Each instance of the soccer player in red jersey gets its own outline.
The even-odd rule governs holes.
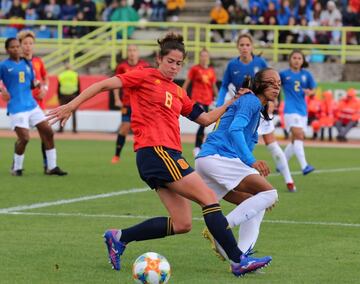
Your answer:
[[[209,53],[205,48],[200,51],[200,60],[199,64],[192,66],[189,71],[188,75],[183,85],[183,87],[186,91],[191,82],[191,97],[192,101],[198,104],[207,112],[209,111],[209,107],[218,93],[218,89],[216,85],[216,77],[215,70],[209,64],[210,58]],[[200,126],[196,134],[195,147],[193,153],[195,158],[199,152],[204,139],[204,133],[205,127]]]
[[[45,108],[45,103],[44,98],[48,90],[49,81],[46,69],[44,64],[41,58],[33,55],[34,51],[35,35],[31,30],[25,30],[18,33],[17,37],[20,42],[23,55],[26,59],[32,63],[33,68],[36,82],[40,85],[32,90],[32,94],[41,109],[44,110]],[[44,173],[46,173],[47,165],[47,161],[46,154],[45,145],[42,141],[41,148],[43,159]]]
[[[207,113],[191,101],[184,90],[172,81],[181,70],[186,54],[182,36],[169,32],[163,39],[158,40],[160,50],[157,60],[158,68],[149,68],[127,72],[94,84],[82,92],[79,96],[69,103],[52,110],[48,114],[48,120],[52,123],[59,121],[63,126],[73,111],[83,102],[103,91],[124,87],[133,88],[130,98],[132,110],[131,124],[134,135],[137,165],[140,176],[149,186],[155,190],[170,215],[169,217],[155,217],[128,228],[117,230],[113,229],[105,232],[105,242],[107,246],[109,259],[114,269],[120,270],[120,257],[130,242],[161,238],[171,235],[185,233],[191,230],[192,216],[190,200],[194,201],[202,207],[204,220],[210,232],[218,243],[222,246],[230,260],[232,273],[238,277],[262,267],[253,265],[253,259],[242,253],[239,249],[214,193],[190,166],[182,155],[180,136],[179,118],[180,114],[202,125],[206,126],[216,121],[226,110],[229,105],[234,102],[234,97],[222,106]]]
[[[114,164],[120,162],[120,154],[126,140],[126,136],[127,136],[130,130],[131,109],[130,102],[130,98],[131,88],[121,88],[121,95],[119,95],[120,91],[119,89],[114,89],[114,93],[115,105],[121,108],[122,117],[117,136],[115,154],[111,161]],[[132,70],[139,69],[146,67],[150,67],[148,63],[140,58],[138,49],[136,45],[129,45],[127,49],[127,55],[128,55],[126,60],[118,64],[115,71],[115,75],[122,74]]]

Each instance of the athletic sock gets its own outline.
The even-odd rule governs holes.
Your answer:
[[[118,134],[116,142],[116,149],[115,154],[116,156],[120,156],[120,154],[125,143],[126,138],[127,137],[119,134]]]
[[[239,233],[238,246],[241,251],[246,252],[250,249],[254,247],[258,237],[260,229],[260,226],[264,216],[266,210],[262,210],[256,215],[251,219],[242,223],[240,226]]]
[[[300,164],[302,170],[307,166],[307,162],[305,158],[304,148],[304,144],[302,140],[294,140],[294,144],[293,145],[294,151],[298,161]]]
[[[56,156],[56,150],[54,147],[53,149],[47,150],[45,151],[47,159],[47,169],[50,170],[54,169],[57,166],[56,161],[57,157]]]
[[[213,204],[204,207],[202,209],[205,222],[210,232],[215,239],[224,250],[231,261],[235,263],[239,263],[240,257],[242,253],[237,246],[236,240],[226,219],[222,213],[221,209],[219,204]]]
[[[19,155],[15,153],[14,154],[13,169],[14,171],[18,170],[22,170],[23,168],[24,154],[20,155]]]
[[[122,229],[119,238],[120,242],[129,243],[133,241],[140,241],[154,239],[163,238],[170,235],[174,235],[174,231],[172,222],[170,217],[156,217],[147,220],[143,222],[126,229]]]
[[[257,194],[247,199],[240,204],[227,215],[226,218],[231,228],[238,226],[242,223],[251,219],[255,216],[260,212],[273,205],[278,199],[278,195],[276,189],[271,189],[273,190],[264,191]]]
[[[46,170],[47,168],[47,160],[46,153],[45,144],[43,143],[41,143],[41,150],[43,158],[43,165]]]
[[[278,143],[279,142],[274,141],[274,142],[268,145],[267,146],[267,147],[271,154],[276,164],[276,167],[284,177],[285,183],[293,183],[293,180],[291,176],[287,160],[285,155]]]
[[[287,161],[289,161],[294,154],[293,144],[291,143],[289,143],[286,147],[284,151]]]

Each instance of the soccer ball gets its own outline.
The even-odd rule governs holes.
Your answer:
[[[133,265],[133,271],[132,269],[133,276],[135,283],[142,284],[163,284],[167,283],[169,279],[171,274],[171,270],[170,265],[166,258],[158,253],[152,252],[147,252],[138,257],[135,261]]]

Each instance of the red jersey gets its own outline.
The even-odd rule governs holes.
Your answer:
[[[131,121],[131,127],[134,134],[134,151],[144,147],[163,146],[180,151],[182,150],[180,136],[179,115],[187,116],[193,111],[193,103],[182,88],[162,75],[158,69],[152,68],[147,68],[139,70],[135,70],[122,74],[116,76],[121,79],[122,83],[125,88],[131,89],[131,94],[130,99],[132,112]]]
[[[192,93],[191,97],[193,101],[208,106],[213,102],[214,96],[213,90],[213,86],[216,82],[216,75],[214,69],[211,67],[205,68],[200,65],[194,65],[189,71],[188,76],[192,83],[192,89],[191,93]]]
[[[32,62],[35,78],[37,81],[42,82],[45,78],[47,76],[47,72],[45,68],[45,66],[41,58],[39,57],[33,57],[31,61]],[[38,96],[40,93],[40,88],[36,88],[32,90],[32,94],[41,109],[45,109],[45,104],[43,99],[39,99]]]
[[[131,65],[127,62],[129,61],[124,61],[117,65],[115,72],[115,75],[122,74],[132,70],[141,69],[145,67],[149,67],[149,64],[145,61],[141,59],[140,59],[137,64],[133,65]],[[121,98],[122,104],[125,106],[130,106],[130,89],[126,88],[124,88],[122,89]]]

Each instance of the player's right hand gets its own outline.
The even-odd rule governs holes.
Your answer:
[[[10,94],[5,89],[1,87],[0,90],[1,96],[4,101],[7,102],[10,100]]]
[[[260,174],[260,175],[265,177],[269,175],[270,173],[270,169],[266,162],[267,161],[259,160],[252,164],[252,167],[256,169]]]
[[[47,118],[47,120],[51,126],[57,122],[60,122],[60,124],[63,128],[64,127],[66,122],[70,117],[73,111],[73,110],[70,103],[63,105],[51,110],[46,114]]]

